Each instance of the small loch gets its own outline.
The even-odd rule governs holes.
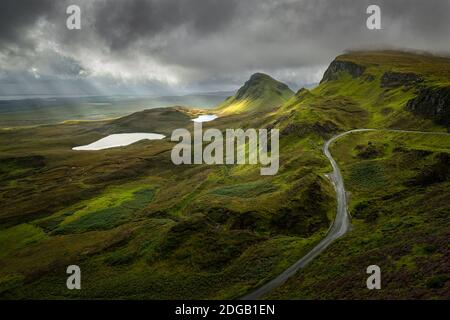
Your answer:
[[[191,120],[194,122],[208,122],[216,119],[219,117],[216,115],[201,115],[196,118]]]
[[[79,146],[72,148],[72,150],[83,151],[95,151],[107,149],[111,148],[128,146],[129,145],[142,140],[160,140],[166,137],[162,134],[150,133],[123,133],[121,134],[112,134],[107,136],[92,143],[87,145]]]

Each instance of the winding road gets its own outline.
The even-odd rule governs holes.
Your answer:
[[[334,241],[343,235],[348,231],[350,224],[347,208],[347,204],[346,193],[342,176],[339,167],[329,151],[329,146],[336,140],[348,134],[356,132],[373,131],[382,131],[406,133],[436,134],[445,135],[450,135],[450,133],[442,132],[429,132],[389,129],[354,129],[337,135],[325,142],[323,149],[324,154],[329,160],[334,171],[328,176],[333,183],[336,194],[337,202],[337,210],[335,219],[326,236],[310,251],[304,256],[276,277],[256,290],[241,298],[243,300],[256,300],[283,284],[286,280],[295,274],[300,269],[304,267],[330,245]]]

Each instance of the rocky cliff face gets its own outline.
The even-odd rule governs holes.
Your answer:
[[[427,88],[421,89],[417,97],[407,102],[406,109],[416,114],[432,119],[437,123],[445,126],[450,129],[450,87],[443,87],[439,88]]]
[[[340,72],[346,72],[350,74],[354,78],[360,77],[365,71],[365,67],[349,61],[334,60],[325,72],[323,77],[320,83],[328,81],[337,80]]]
[[[381,88],[392,88],[402,86],[409,88],[423,82],[423,78],[420,76],[414,73],[387,72],[385,72],[381,78]]]

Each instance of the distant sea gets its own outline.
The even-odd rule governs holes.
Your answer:
[[[182,106],[209,109],[220,103],[234,92],[214,92],[212,93],[203,93],[175,96],[134,96],[130,95],[108,96],[67,96],[33,95],[0,96],[0,127],[10,127],[52,124],[58,123],[69,120],[99,120],[119,117],[139,111],[161,107]]]

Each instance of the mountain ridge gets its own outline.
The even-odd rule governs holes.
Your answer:
[[[393,51],[378,51],[370,52],[364,51],[344,54],[338,56],[331,62],[318,86],[310,90],[301,90],[277,111],[280,129],[291,133],[304,131],[301,127],[310,126],[334,128],[334,133],[362,127],[371,128],[422,129],[442,131],[444,127],[449,128],[449,122],[444,119],[449,114],[450,98],[448,94],[450,86],[450,58]]]

